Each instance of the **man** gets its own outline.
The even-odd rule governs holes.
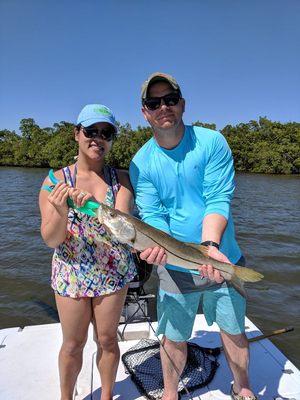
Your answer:
[[[130,178],[136,194],[136,203],[143,221],[159,229],[184,242],[201,243],[208,246],[209,256],[221,261],[236,263],[242,262],[243,257],[234,236],[234,227],[230,211],[230,203],[234,189],[234,170],[231,152],[224,137],[218,132],[200,127],[185,126],[182,117],[185,110],[185,102],[178,84],[172,76],[164,73],[153,73],[142,85],[142,113],[153,129],[153,136],[135,155],[130,166]],[[163,249],[157,247],[144,250],[140,258],[158,265],[159,289],[157,309],[158,313],[158,325],[157,334],[164,334],[164,346],[168,354],[173,356],[171,362],[163,350],[161,354],[164,380],[164,400],[178,400],[178,372],[182,372],[186,362],[187,350],[187,341],[190,337],[200,299],[208,325],[215,322],[219,325],[227,359],[234,378],[231,393],[232,398],[238,400],[252,400],[256,399],[250,387],[248,377],[248,364],[249,360],[248,343],[244,333],[245,299],[230,286],[226,284],[220,274],[209,265],[199,267],[199,271],[192,272],[166,263],[166,256]]]

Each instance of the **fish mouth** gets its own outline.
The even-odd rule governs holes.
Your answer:
[[[106,227],[107,230],[111,233],[113,233],[114,227],[109,223],[110,219],[109,212],[105,209],[105,205],[101,204],[100,204],[97,211],[97,217],[99,222]]]
[[[97,218],[100,224],[103,224],[104,218],[103,219],[104,215],[103,216],[104,212],[101,202],[100,204],[97,211]]]
[[[121,243],[126,243],[131,242],[134,238],[136,233],[133,226],[129,223],[122,216],[118,216],[117,212],[104,204],[100,205],[97,211],[97,216],[99,223],[103,225],[108,233],[118,241]]]

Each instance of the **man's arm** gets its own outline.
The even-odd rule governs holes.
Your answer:
[[[220,244],[223,233],[225,230],[227,223],[227,219],[222,215],[215,213],[211,214],[209,214],[205,216],[202,224],[202,242],[208,241],[212,241],[216,243]]]
[[[213,139],[212,146],[208,159],[204,174],[203,187],[203,194],[206,206],[204,217],[211,214],[218,214],[224,217],[226,221],[228,220],[230,211],[230,203],[235,189],[234,178],[234,170],[232,154],[230,149],[224,137],[220,134]]]
[[[202,225],[202,242],[211,241],[220,244],[224,232],[226,228],[230,210],[230,204],[235,187],[234,182],[234,172],[233,161],[231,151],[224,137],[220,135],[215,138],[210,158],[205,170],[203,186],[203,192],[206,204],[205,214]],[[214,270],[211,265],[201,267],[202,274],[219,283],[221,283],[223,280],[218,271]],[[209,256],[223,262],[230,262],[228,258],[214,246],[209,246],[208,253]]]

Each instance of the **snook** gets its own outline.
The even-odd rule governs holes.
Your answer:
[[[217,261],[207,255],[207,247],[191,243],[184,243],[134,217],[111,208],[103,204],[101,204],[97,212],[98,219],[117,240],[123,244],[127,244],[139,251],[143,251],[147,248],[157,246],[164,248],[167,255],[167,263],[184,268],[197,270],[199,265],[212,265],[215,269],[219,270],[221,275],[226,281],[230,281],[233,286],[238,290],[241,295],[245,296],[244,282],[256,282],[262,279],[263,275],[249,268],[243,267],[239,267],[235,265]]]

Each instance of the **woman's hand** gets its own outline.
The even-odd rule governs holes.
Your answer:
[[[69,191],[70,190],[70,186],[63,182],[58,182],[60,183],[56,184],[52,191],[48,196],[48,200],[50,204],[52,204],[60,215],[63,216],[67,214],[68,210],[67,200]]]
[[[165,249],[158,246],[154,247],[145,249],[144,251],[140,253],[140,258],[145,261],[149,264],[153,264],[163,266],[166,264],[167,260],[167,256],[165,252]]]
[[[39,202],[42,220],[41,223],[41,233],[44,240],[49,247],[54,248],[58,247],[65,239],[67,235],[68,209],[67,199],[70,186],[63,182],[60,182],[54,186],[50,194],[46,190],[41,190],[39,196]],[[43,185],[52,185],[48,177],[43,181]],[[62,179],[62,176],[58,176],[57,179]]]
[[[68,194],[68,196],[72,199],[74,203],[77,208],[84,206],[84,205],[89,199],[93,197],[90,193],[84,191],[78,188],[70,188]]]

